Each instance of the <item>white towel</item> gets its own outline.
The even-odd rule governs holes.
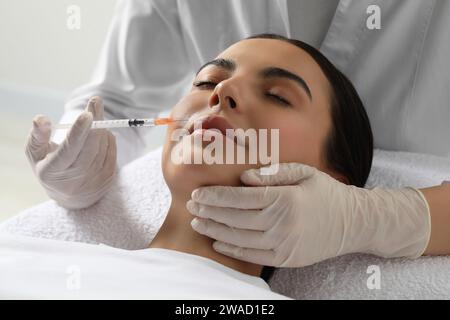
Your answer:
[[[161,164],[161,148],[130,163],[121,169],[113,186],[99,202],[89,208],[80,210],[68,210],[61,207],[51,200],[26,210],[11,218],[0,225],[0,231],[16,234],[70,241],[77,241],[91,243],[101,243],[118,248],[129,249],[139,249],[146,248],[156,234],[163,222],[170,204],[171,197],[162,175]]]
[[[126,249],[140,249],[148,246],[164,220],[170,201],[170,193],[164,181],[161,170],[161,148],[130,163],[119,172],[115,184],[102,200],[88,209],[72,211],[60,207],[52,200],[28,209],[0,224],[0,232],[70,241],[101,243],[111,246]],[[388,260],[365,255],[349,255],[333,259],[308,267],[292,269],[278,269],[269,283],[274,291],[298,299],[339,299],[356,298],[361,299],[384,298],[388,299],[415,298],[450,299],[450,257],[424,257],[416,260],[394,259]],[[425,187],[439,184],[444,180],[450,180],[450,159],[427,155],[376,150],[371,174],[367,186],[399,187],[406,185],[417,187]],[[380,289],[368,289],[367,280],[375,274],[368,274],[367,270],[370,265],[378,265],[381,274]]]

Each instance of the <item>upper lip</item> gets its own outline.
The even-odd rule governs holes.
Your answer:
[[[216,115],[209,115],[193,121],[190,125],[188,129],[190,135],[196,128],[200,127],[203,129],[216,129],[220,131],[225,137],[226,133],[226,129],[234,129],[230,124],[224,117]]]

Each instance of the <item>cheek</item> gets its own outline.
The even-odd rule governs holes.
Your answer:
[[[309,124],[312,122],[302,123],[300,119],[295,124],[285,125],[280,128],[280,162],[298,162],[317,167],[322,165],[322,158],[323,134],[319,126],[313,126]]]

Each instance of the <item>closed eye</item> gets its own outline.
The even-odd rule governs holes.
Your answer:
[[[198,82],[194,82],[193,85],[194,86],[198,88],[209,89],[214,89],[214,88],[217,84],[213,82],[209,81],[196,81]],[[269,92],[265,94],[267,95],[266,96],[272,99],[278,100],[277,101],[277,102],[285,106],[289,106],[291,105],[289,101],[278,95]]]
[[[286,106],[290,106],[290,105],[289,101],[288,101],[282,97],[275,94],[269,93],[265,94],[269,97],[276,99],[278,102]]]
[[[211,88],[209,87],[213,88],[218,84],[208,81],[198,81],[193,83],[193,84],[195,87],[204,88],[204,87]]]

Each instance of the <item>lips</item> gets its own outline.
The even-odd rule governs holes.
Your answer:
[[[234,129],[229,123],[226,119],[220,116],[208,116],[203,118],[195,120],[190,126],[189,129],[189,134],[193,133],[195,129],[199,129],[199,128],[207,130],[210,129],[216,129],[220,131],[225,137],[226,133],[226,129]]]
[[[195,119],[193,122],[187,124],[186,127],[190,135],[199,129],[203,130],[214,129],[218,130],[226,139],[230,139],[237,145],[246,148],[248,147],[245,137],[234,132],[230,135],[226,135],[226,130],[229,129],[235,130],[235,128],[231,126],[229,122],[223,117],[215,115],[210,115]]]

